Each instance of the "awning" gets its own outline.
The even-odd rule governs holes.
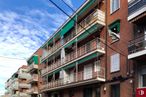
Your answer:
[[[48,41],[48,45],[51,43],[53,43],[53,38],[52,38]]]
[[[91,0],[80,10],[77,14],[78,16],[85,12],[89,7],[90,9],[90,6],[97,0]]]
[[[59,72],[63,69],[61,68],[56,70],[55,71],[48,74],[48,76],[50,76]]]
[[[53,39],[55,39],[59,37],[61,37],[61,32],[57,32],[54,36]]]
[[[97,30],[97,25],[93,25],[90,29],[87,30],[76,39],[79,41],[85,38],[93,33]]]
[[[61,29],[60,34],[61,32],[61,36],[65,36],[63,35],[66,34],[70,29],[74,27],[75,21],[77,19],[73,18]]]
[[[69,64],[62,69],[68,69],[74,67],[76,64],[76,62]]]
[[[78,61],[78,64],[80,64],[93,58],[97,57],[97,53],[95,53],[82,59]]]
[[[33,59],[35,64],[39,64],[38,60],[38,56],[34,56]]]
[[[77,41],[76,40],[75,38],[74,40],[73,40],[64,46],[64,48],[66,48],[70,46]]]
[[[108,26],[109,28],[110,29],[114,29],[112,28],[117,27],[118,32],[120,32],[120,19],[119,19],[115,21]]]
[[[35,55],[31,57],[29,61],[28,59],[28,65],[30,65],[33,61],[34,63],[35,64],[39,64],[38,60],[38,56],[35,56]]]

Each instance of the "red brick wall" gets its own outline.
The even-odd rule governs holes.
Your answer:
[[[132,32],[133,32],[132,28],[132,24],[131,24],[127,21],[128,13],[128,1],[126,0],[120,0],[120,9],[115,12],[111,14],[110,13],[110,0],[106,0],[107,2],[107,25],[111,24],[113,22],[118,19],[120,19],[120,40],[114,43],[112,43],[112,40],[108,33],[107,32],[108,38],[107,37],[108,45],[109,46],[111,47],[110,49],[108,46],[107,50],[107,79],[108,81],[112,80],[113,77],[116,77],[121,75],[123,77],[127,77],[127,65],[128,49],[128,41],[132,39]],[[101,97],[110,97],[111,93],[110,92],[110,86],[111,84],[120,83],[120,92],[121,97],[132,97],[132,84],[131,84],[128,79],[127,81],[119,82],[120,81],[111,82],[107,82],[104,86],[103,84],[102,89],[101,91],[102,95]],[[123,54],[122,56],[120,53],[120,71],[113,73],[110,72],[110,56],[119,52]],[[104,95],[103,88],[103,87],[107,87],[106,88],[106,92]],[[117,50],[115,51],[111,50],[112,47],[113,49]]]

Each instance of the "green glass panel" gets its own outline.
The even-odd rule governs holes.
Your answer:
[[[82,59],[78,61],[78,64],[80,64],[91,59],[96,57],[97,55],[97,53],[95,53]]]

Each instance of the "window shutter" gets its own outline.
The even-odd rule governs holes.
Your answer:
[[[115,72],[120,70],[120,55],[119,54],[115,54],[111,56],[111,72]]]

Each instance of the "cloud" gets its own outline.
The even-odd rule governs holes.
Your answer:
[[[0,32],[1,32],[0,37],[0,50],[1,48],[0,55],[1,55],[13,57],[14,56],[18,58],[20,57],[27,58],[47,40],[50,36],[52,34],[56,31],[56,27],[57,28],[68,18],[61,14],[55,13],[51,14],[45,11],[39,10],[31,10],[31,11],[24,15],[19,14],[11,11],[7,11],[2,13],[0,13],[0,27],[1,25]],[[61,19],[56,19],[56,18],[60,18]],[[36,16],[38,17],[35,17]],[[7,52],[8,51],[10,52]]]
[[[14,12],[15,11],[4,11],[0,13],[0,56],[5,56],[22,59],[26,59],[30,57],[33,53],[34,52],[49,38],[56,30],[67,18],[63,14],[57,13],[48,13],[48,12],[44,10],[40,10],[36,9],[37,10],[31,10],[27,12],[22,14]],[[0,96],[3,92],[4,94],[4,84],[9,77],[17,70],[20,65],[26,64],[25,60],[6,59],[2,57],[0,57],[0,81]]]

